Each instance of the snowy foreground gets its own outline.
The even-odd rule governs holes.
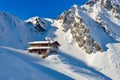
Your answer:
[[[48,32],[47,36],[52,37],[53,37],[54,40],[58,40],[62,46],[61,45],[60,50],[58,54],[53,54],[43,59],[38,55],[36,54],[32,54],[22,50],[10,47],[1,46],[0,49],[0,65],[1,63],[0,70],[0,80],[43,80],[113,80],[119,80],[120,78],[120,49],[119,51],[120,44],[118,43],[111,44],[107,45],[109,48],[107,52],[101,53],[99,52],[95,54],[87,54],[83,52],[76,43],[71,43],[70,38],[71,35],[68,33],[69,34],[64,33],[61,29],[58,29],[56,32],[52,33],[51,32],[56,29],[56,27],[52,27]],[[51,34],[58,35],[57,37],[50,36],[53,35]]]
[[[0,80],[120,80],[120,18],[119,14],[120,14],[119,6],[120,0],[88,0],[90,1],[86,4],[80,7],[76,5],[72,6],[68,11],[64,12],[55,20],[45,18],[43,19],[36,17],[30,18],[29,20],[23,21],[18,18],[15,16],[8,13],[2,12],[0,12]],[[29,47],[28,43],[32,41],[37,41],[44,40],[47,36],[50,40],[57,41],[60,43],[59,52],[55,54],[52,54],[45,58],[46,59],[41,58],[41,56],[37,54],[28,53],[27,48]],[[98,44],[103,50],[104,51],[98,50],[97,51],[98,45],[95,49],[95,44]],[[90,52],[88,51],[93,51],[89,55],[86,51]],[[80,44],[82,45],[80,48]]]
[[[40,56],[34,54],[30,54],[25,51],[17,50],[13,48],[5,47],[1,47],[0,52],[0,64],[3,66],[0,66],[0,80],[34,80],[38,80],[42,79],[47,80],[74,80],[72,79],[81,80],[110,80],[110,78],[109,78],[103,74],[94,69],[95,68],[90,67],[81,61],[74,58],[66,54],[60,53],[58,54],[60,55],[52,55],[48,57],[45,59],[40,58]]]
[[[53,37],[51,38],[60,42],[61,46],[59,49],[60,50],[58,54],[53,54],[49,56],[44,59],[42,59],[39,55],[35,54],[28,53],[27,51],[23,51],[23,49],[19,49],[11,47],[5,46],[0,46],[0,80],[113,80],[119,80],[120,78],[120,53],[119,46],[120,48],[120,43],[114,43],[106,45],[110,48],[106,51],[101,53],[102,52],[99,52],[95,54],[87,54],[75,43],[71,43],[71,36],[68,31],[67,35],[66,33],[65,33],[60,29],[56,27],[51,27],[49,31],[45,34],[49,37]],[[53,31],[56,29],[57,29],[55,32]],[[57,35],[59,36],[54,36]]]

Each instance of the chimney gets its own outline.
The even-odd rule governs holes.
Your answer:
[[[50,46],[50,40],[47,36],[45,39],[47,42],[48,40],[48,46]]]
[[[50,46],[50,40],[48,38],[48,46]]]

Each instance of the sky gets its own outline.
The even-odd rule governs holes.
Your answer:
[[[0,0],[0,11],[2,11],[10,13],[15,15],[20,18],[20,19],[25,20],[31,17],[38,16],[42,18],[52,18],[54,19],[58,17],[56,16],[58,16],[64,11],[68,10],[71,6],[75,4],[80,5],[81,5],[87,2],[87,0]]]

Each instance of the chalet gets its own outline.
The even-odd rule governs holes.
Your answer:
[[[30,53],[40,54],[43,55],[43,59],[44,58],[50,53],[59,51],[58,50],[58,47],[61,45],[56,41],[36,41],[32,42],[29,42],[29,46],[30,46],[28,49]]]

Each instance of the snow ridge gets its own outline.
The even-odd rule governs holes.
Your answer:
[[[1,41],[0,45],[3,46],[9,46],[21,49],[26,49],[28,46],[28,42],[37,40],[41,40],[40,39],[41,32],[43,32],[41,29],[41,31],[34,27],[37,27],[29,22],[25,22],[21,20],[15,16],[5,12],[0,12],[0,43]],[[41,21],[42,26],[46,25],[46,23],[42,23]]]
[[[69,10],[64,12],[55,20],[50,19],[46,18],[42,19],[37,16],[24,21],[21,20],[15,16],[5,12],[0,12],[0,67],[0,80],[22,80],[27,80],[25,79],[34,80],[46,79],[55,80],[63,79],[68,80],[103,80],[119,80],[120,78],[120,48],[119,50],[120,44],[120,15],[119,17],[120,11],[119,7],[120,5],[120,0],[89,0],[86,4],[81,6],[75,5],[72,6]],[[27,50],[28,46],[28,42],[44,40],[45,38],[46,37],[47,37],[54,41],[58,41],[60,44],[59,50],[58,54],[53,54],[44,59],[43,59],[37,54],[32,54],[22,50]],[[22,77],[19,77],[20,73]],[[87,53],[91,53],[92,54],[87,54]],[[13,72],[13,70],[15,71],[17,72]]]
[[[104,51],[108,49],[104,46],[108,43],[118,42],[116,40],[112,39],[111,34],[107,33],[110,32],[103,28],[103,25],[102,27],[100,23],[95,23],[98,21],[96,21],[86,14],[87,12],[86,13],[84,8],[84,10],[80,7],[76,5],[74,5],[74,6],[70,8],[67,12],[63,12],[57,19],[55,23],[60,22],[60,24],[62,25],[58,26],[63,28],[63,31],[68,32],[66,31],[70,30],[74,40],[78,43],[78,45],[84,49],[87,53],[93,53],[99,51]],[[100,33],[101,35],[101,36],[99,35]],[[104,40],[101,39],[104,38]],[[92,8],[91,9],[92,11]]]
[[[119,72],[120,68],[120,63],[119,59],[120,51],[118,48],[120,47],[120,26],[119,21],[120,23],[119,14],[119,0],[89,0],[86,4],[81,6],[75,5],[72,6],[69,10],[64,12],[56,19],[52,25],[57,27],[58,29],[54,34],[58,36],[54,39],[57,40],[58,40],[62,46],[60,49],[67,54],[85,62],[89,65],[96,68],[99,71],[107,75],[112,79],[114,80],[118,80],[120,79]],[[93,54],[84,54],[82,53],[95,53]],[[98,45],[97,47],[95,46]]]

